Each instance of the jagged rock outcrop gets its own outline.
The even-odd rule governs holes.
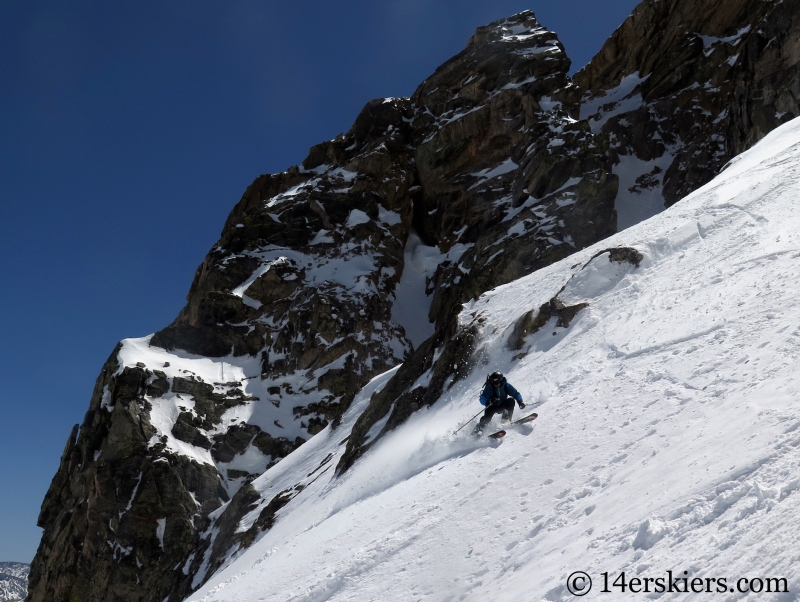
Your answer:
[[[562,104],[554,100],[573,86],[567,74],[571,64],[555,34],[543,28],[530,12],[478,29],[464,51],[443,65],[417,89],[411,99],[419,138],[416,151],[417,169],[422,187],[421,210],[415,213],[422,237],[447,252],[460,244],[461,248],[441,263],[430,285],[433,292],[431,318],[441,325],[453,319],[462,302],[498,285],[509,282],[561,258],[616,231],[616,219],[613,202],[618,186],[604,148],[598,147],[586,123],[576,122]]]
[[[304,481],[261,498],[249,482],[322,429],[335,427],[358,391],[375,376],[403,363],[358,419],[335,470],[346,471],[378,439],[439,397],[481,362],[480,317],[459,323],[462,307],[482,293],[548,265],[617,231],[617,207],[627,221],[645,216],[709,180],[724,163],[782,121],[796,115],[796,2],[717,1],[645,0],[588,66],[570,80],[570,62],[555,34],[543,28],[529,11],[478,29],[464,50],[440,67],[408,98],[375,99],[366,105],[348,132],[312,148],[301,166],[255,179],[231,213],[219,240],[198,269],[183,310],[173,324],[148,338],[124,341],[112,354],[98,379],[84,423],[73,430],[39,516],[44,535],[31,571],[30,602],[180,601],[239,548],[250,544],[305,485]],[[586,303],[556,299],[521,318],[509,344],[524,354],[527,336],[552,319],[565,326]],[[630,250],[610,250],[609,261],[636,259]]]
[[[622,216],[621,227],[626,227],[669,206],[712,179],[729,160],[757,142],[771,130],[800,114],[800,45],[800,4],[795,0],[647,0],[638,6],[589,64],[574,76],[580,98],[571,99],[583,119],[588,119],[593,132],[613,150],[614,172],[620,176],[620,195],[616,202]]]
[[[120,365],[117,349],[109,359],[98,378],[87,415],[82,425],[73,429],[40,513],[39,524],[46,528],[31,574],[30,600],[120,600],[133,596],[140,600],[164,599],[165,584],[174,583],[175,567],[172,560],[189,557],[195,547],[198,531],[228,497],[215,467],[178,454],[168,453],[151,421],[152,404],[162,393],[163,377],[142,367]],[[218,405],[229,403],[227,398]]]

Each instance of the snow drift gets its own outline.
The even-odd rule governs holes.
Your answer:
[[[486,294],[463,309],[460,321],[480,325],[486,365],[451,388],[437,403],[382,439],[340,479],[333,472],[349,429],[372,395],[392,374],[380,375],[358,396],[337,431],[327,428],[252,483],[265,500],[302,481],[300,492],[277,513],[277,523],[248,549],[238,553],[188,601],[199,602],[394,600],[571,600],[566,578],[576,571],[586,571],[600,592],[603,572],[641,579],[680,575],[734,588],[739,578],[784,578],[788,591],[779,599],[794,600],[800,591],[800,530],[795,519],[800,511],[800,380],[800,288],[796,276],[800,255],[800,119],[781,127],[731,163],[720,176],[667,211],[549,267]],[[477,395],[487,371],[501,368],[540,416],[533,426],[513,430],[498,447],[451,432],[478,410]],[[588,303],[565,328],[554,320],[525,338],[522,353],[508,349],[508,340],[517,319],[561,293],[569,303]],[[639,266],[611,260],[604,248],[633,247],[643,256]],[[248,514],[239,529],[249,529],[261,507]],[[685,599],[686,593],[652,593],[664,599]],[[747,593],[728,592],[719,599],[746,599]],[[617,597],[638,597],[612,588]]]

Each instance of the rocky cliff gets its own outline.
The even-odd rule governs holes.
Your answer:
[[[313,148],[301,166],[256,179],[230,214],[220,238],[197,271],[184,308],[174,323],[150,337],[122,342],[102,369],[83,424],[74,428],[38,519],[45,532],[32,568],[29,601],[179,601],[225,561],[273,524],[276,514],[306,483],[262,497],[248,483],[322,429],[334,429],[358,391],[375,376],[404,363],[356,422],[336,471],[346,471],[376,440],[441,395],[481,361],[479,327],[457,322],[462,305],[485,291],[534,271],[616,232],[618,211],[626,224],[657,210],[710,179],[732,156],[796,113],[796,2],[737,2],[734,10],[722,3],[649,0],[641,5],[586,68],[570,79],[570,63],[560,42],[529,11],[478,29],[463,51],[444,64],[408,98],[379,99],[368,103],[348,132]],[[318,474],[335,468],[322,458]]]
[[[798,115],[800,42],[799,6],[796,0],[652,0],[641,3],[589,64],[575,75],[581,119],[587,119],[594,134],[614,150],[614,173],[621,178],[617,206],[623,217],[619,226],[626,227],[652,215],[711,180],[729,160],[754,144],[770,131]]]

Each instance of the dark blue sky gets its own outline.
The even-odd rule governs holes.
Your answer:
[[[149,334],[171,322],[182,306],[195,270],[218,236],[227,214],[254,177],[300,163],[310,146],[348,129],[364,103],[374,97],[407,96],[440,64],[463,48],[476,27],[529,8],[562,39],[576,69],[586,63],[638,2],[634,0],[409,0],[255,2],[251,0],[90,1],[4,0],[0,5],[0,336],[0,560],[31,561],[41,536],[35,519],[72,425],[82,420],[97,373],[119,339]]]

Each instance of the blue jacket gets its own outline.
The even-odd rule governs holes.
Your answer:
[[[506,379],[503,380],[499,387],[495,388],[492,384],[487,382],[480,396],[480,403],[485,406],[486,406],[490,399],[492,404],[502,403],[506,401],[508,396],[510,396],[518,402],[522,401],[522,396],[513,386],[508,383]]]

